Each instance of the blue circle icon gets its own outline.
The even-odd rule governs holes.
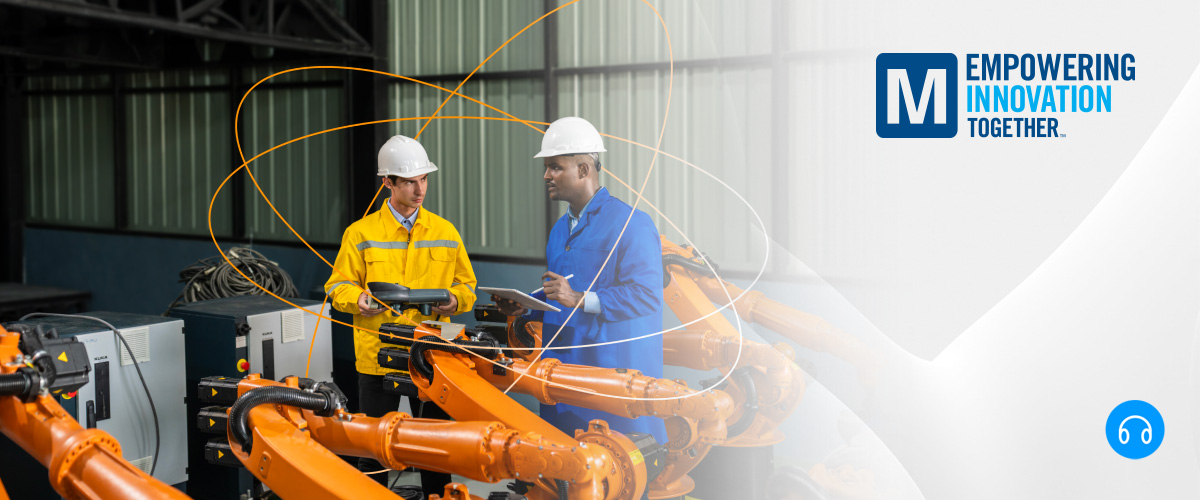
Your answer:
[[[1150,404],[1139,400],[1130,400],[1118,405],[1109,415],[1106,424],[1106,435],[1111,448],[1121,456],[1131,459],[1141,459],[1154,453],[1162,443],[1164,432],[1163,418],[1156,408]]]

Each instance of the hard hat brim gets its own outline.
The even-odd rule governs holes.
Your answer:
[[[558,156],[573,155],[583,154],[600,153],[606,152],[605,148],[602,147],[597,150],[579,151],[569,151],[543,150],[536,154],[533,158],[538,158]]]
[[[394,175],[404,178],[411,178],[416,177],[439,170],[437,166],[430,162],[428,166],[414,170],[414,171],[403,173],[379,173],[378,176],[383,177]]]

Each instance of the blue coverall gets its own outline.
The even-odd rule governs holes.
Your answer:
[[[662,330],[663,274],[660,237],[654,223],[646,213],[638,210],[634,214],[612,257],[591,289],[599,298],[601,309],[599,314],[585,313],[582,304],[550,347],[600,343],[652,334]],[[610,195],[606,188],[601,188],[584,209],[574,230],[569,230],[568,214],[563,214],[552,229],[547,243],[546,256],[549,270],[563,276],[575,275],[568,280],[573,291],[584,292],[600,269],[633,208]],[[663,351],[661,334],[646,338],[617,344],[576,349],[544,351],[543,357],[557,358],[564,363],[602,367],[635,369],[651,377],[662,378]],[[662,419],[653,417],[627,418],[600,411],[562,404],[541,406],[541,417],[572,436],[575,429],[586,429],[589,420],[600,419],[607,421],[612,429],[625,433],[635,432],[652,434],[659,443],[666,443],[666,432]],[[554,301],[562,312],[532,311],[531,318],[543,322],[543,343],[547,343],[571,313],[572,309]],[[545,301],[544,292],[538,292],[535,297]]]

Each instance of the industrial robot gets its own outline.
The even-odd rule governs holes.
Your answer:
[[[877,366],[875,355],[863,342],[837,329],[819,317],[785,306],[756,291],[747,292],[721,278],[716,267],[693,248],[678,245],[662,236],[664,279],[664,300],[684,325],[684,329],[663,332],[664,364],[704,371],[717,370],[726,381],[715,386],[734,400],[734,409],[727,416],[724,439],[696,439],[695,419],[668,418],[669,453],[680,470],[693,470],[713,446],[736,448],[765,448],[783,441],[779,426],[794,410],[805,390],[805,375],[795,363],[795,351],[786,343],[765,344],[741,338],[736,327],[725,318],[715,304],[732,304],[741,319],[762,325],[806,348],[835,355],[856,367],[861,381],[868,384],[875,378]],[[504,334],[515,358],[533,359],[542,345],[542,324],[519,317],[508,317]],[[476,310],[477,319],[485,319],[500,313],[493,306],[482,306]],[[681,491],[676,488],[661,488],[661,493]],[[651,498],[665,498],[670,495],[656,496],[652,487]],[[573,401],[581,406],[588,406],[587,401]],[[592,404],[591,408],[606,409]]]
[[[145,473],[122,458],[120,445],[113,436],[99,429],[85,429],[56,402],[56,394],[73,392],[88,382],[90,364],[86,349],[76,338],[57,338],[53,330],[47,331],[39,327],[9,330],[0,327],[0,431],[36,459],[48,469],[51,486],[57,493],[70,500],[130,499],[135,500],[185,500],[190,497]],[[0,500],[6,500],[10,497],[0,483]]]
[[[198,424],[203,430],[223,432],[229,442],[219,456],[230,455],[283,499],[325,498],[392,499],[395,495],[342,460],[338,455],[370,457],[397,471],[410,466],[456,474],[487,483],[513,479],[525,488],[519,497],[535,500],[638,500],[644,495],[648,480],[646,461],[663,462],[658,444],[610,430],[605,422],[596,419],[570,436],[549,425],[478,376],[472,363],[503,358],[495,348],[499,343],[485,334],[463,332],[449,339],[441,337],[440,325],[391,325],[381,330],[381,338],[405,349],[381,350],[381,359],[390,354],[397,356],[383,366],[396,366],[401,356],[410,372],[387,375],[397,393],[414,390],[443,407],[456,421],[414,418],[398,411],[376,418],[345,411],[346,396],[333,384],[288,376],[278,383],[253,374],[241,379],[210,377],[203,379],[198,394],[203,402],[228,408],[205,416]],[[397,285],[371,284],[371,294],[395,313],[407,308],[427,309],[448,299],[446,290],[411,290]],[[443,498],[463,499],[474,498],[462,484],[448,485]],[[496,362],[492,370],[510,370],[509,366]]]

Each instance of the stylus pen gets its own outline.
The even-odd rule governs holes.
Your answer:
[[[542,287],[537,289],[530,293],[530,295],[535,294],[544,290],[544,287]],[[568,279],[573,278],[574,274],[571,274],[567,276],[563,279]]]

